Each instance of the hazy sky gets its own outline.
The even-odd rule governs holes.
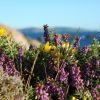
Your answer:
[[[0,23],[2,23],[10,26],[16,28],[30,27],[31,26],[41,27],[45,24],[47,24],[50,26],[61,26],[78,27],[82,27],[88,29],[96,29],[100,30],[100,0],[0,0]]]

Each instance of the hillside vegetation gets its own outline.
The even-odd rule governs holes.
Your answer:
[[[80,48],[80,37],[76,34],[71,42],[69,42],[70,36],[70,34],[54,34],[53,32],[49,32],[48,27],[47,25],[44,25],[44,43],[38,46],[37,47],[32,44],[30,45],[25,38],[25,44],[22,44],[16,41],[17,40],[19,39],[18,35],[13,38],[13,34],[9,34],[12,32],[5,27],[0,27],[0,100],[100,100],[100,41],[93,39],[93,41],[90,45]],[[23,46],[28,44],[28,46]]]

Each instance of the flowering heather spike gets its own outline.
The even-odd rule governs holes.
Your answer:
[[[51,55],[48,61],[48,64],[51,69],[54,65],[53,59]]]
[[[64,95],[65,97],[64,90],[61,88],[63,87],[57,86],[57,83],[56,85],[53,79],[48,79],[46,83],[45,88],[48,92],[49,94],[54,95],[59,97],[57,97],[58,99],[56,100],[64,100]]]
[[[62,82],[66,83],[67,82],[69,73],[64,71],[66,70],[64,69],[66,65],[66,62],[63,60],[61,64],[60,68],[58,72],[57,79]]]
[[[80,37],[77,36],[75,39],[73,46],[76,48],[80,47],[79,46],[80,41]]]
[[[97,69],[98,69],[98,66],[99,66],[98,59],[94,59],[94,57],[90,60],[90,62],[86,63],[81,67],[81,74],[82,74],[82,77],[85,80],[85,84],[87,87],[88,85],[92,85],[92,80],[89,79],[96,79],[99,78],[100,74]],[[87,84],[89,84],[87,85]]]
[[[95,75],[95,73],[92,67],[91,63],[87,62],[89,63],[84,63],[86,64],[82,66],[81,69],[82,78],[85,80],[84,83],[85,86],[87,86],[91,85],[91,83],[90,79],[94,77]]]
[[[23,49],[24,48],[20,47],[18,49],[18,56],[17,54],[19,66],[20,70],[19,68],[20,71],[22,77],[23,71],[22,67],[23,55]]]
[[[50,56],[48,60],[48,65],[49,69],[52,69],[54,65],[54,62],[52,56]]]
[[[85,56],[88,52],[89,48],[86,46],[82,48],[82,51]]]
[[[18,49],[18,59],[21,63],[22,62],[23,52],[23,48],[21,47],[19,48]]]
[[[100,63],[97,57],[93,56],[91,60],[91,63],[93,67],[99,67]]]
[[[29,47],[29,51],[32,51],[35,47],[35,46],[31,44]]]
[[[42,26],[44,27],[44,34],[45,42],[50,41],[50,38],[48,30],[48,25],[46,25]]]
[[[70,34],[64,34],[63,33],[62,38],[66,43],[70,37]]]
[[[60,36],[57,34],[55,34],[54,37],[54,43],[57,45],[61,44]]]
[[[77,90],[81,90],[83,87],[83,80],[81,78],[79,67],[77,67],[74,63],[71,68],[71,84],[73,88],[74,86]]]
[[[0,69],[1,69],[5,60],[4,54],[1,54],[0,59]]]
[[[100,100],[100,95],[99,90],[100,88],[98,88],[96,87],[92,89],[91,92],[93,100]]]
[[[7,75],[15,76],[13,75],[19,76],[19,72],[15,69],[13,61],[11,59],[7,58],[7,62],[6,69],[5,71],[9,74]]]
[[[36,93],[36,97],[37,95],[38,100],[50,100],[49,97],[49,95],[42,84],[38,84],[36,87],[35,91]]]

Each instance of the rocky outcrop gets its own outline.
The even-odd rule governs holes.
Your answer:
[[[39,46],[40,44],[40,42],[36,40],[31,41],[27,38],[20,32],[15,29],[9,27],[5,25],[2,25],[1,23],[0,27],[4,27],[10,35],[11,33],[13,37],[13,38],[16,42],[21,44],[22,45],[23,45],[28,48],[30,44],[33,44],[35,46]]]

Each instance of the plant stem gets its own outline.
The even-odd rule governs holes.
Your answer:
[[[22,70],[22,62],[18,62],[20,63],[20,65],[21,77],[23,75]]]
[[[46,65],[44,64],[45,73],[46,77],[46,81],[47,79],[47,74]]]
[[[55,79],[56,82],[59,72],[59,69],[60,61],[58,59],[57,67],[58,69]]]
[[[69,85],[67,83],[66,88],[67,88],[66,93],[66,98],[69,90]],[[67,87],[67,85],[68,85],[68,86]]]
[[[32,66],[31,71],[26,84],[25,89],[26,91],[26,89],[29,85],[31,80],[31,77],[33,73],[35,64],[38,57],[39,51],[38,51],[36,55],[35,59]]]

